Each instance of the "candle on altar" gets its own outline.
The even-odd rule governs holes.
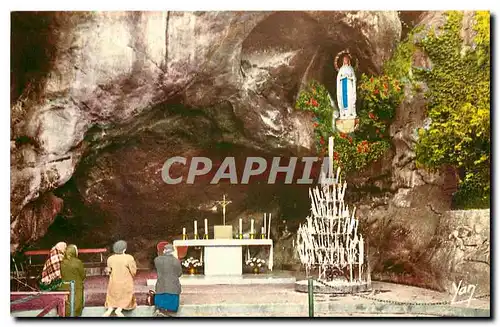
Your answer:
[[[263,234],[265,234],[265,230],[263,226],[261,228],[261,234],[265,235]]]
[[[242,218],[240,218],[239,221],[239,233],[241,236],[242,232]]]
[[[254,219],[251,219],[251,234],[254,234]]]
[[[204,223],[205,227],[205,235],[208,235],[208,221],[205,217]]]
[[[264,225],[263,223],[264,229],[263,234],[265,234],[266,228],[266,222],[267,216],[266,218],[266,213],[264,213]]]
[[[186,229],[184,226],[183,229],[181,230],[183,230],[182,234],[185,235],[186,235]]]
[[[198,234],[197,231],[197,222],[195,219],[194,224],[194,233],[195,235]]]

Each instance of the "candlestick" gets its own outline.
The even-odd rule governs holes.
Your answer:
[[[186,240],[187,238],[186,232],[186,228],[184,227],[183,226],[182,236],[182,240]]]
[[[251,219],[251,234],[254,234],[254,219]]]
[[[266,213],[264,213],[264,221],[263,225],[264,229],[263,234],[266,234],[266,222],[267,216],[266,218]]]
[[[208,235],[208,220],[206,219],[204,220],[205,230],[205,235]]]
[[[242,218],[240,218],[239,221],[239,234],[242,235]]]
[[[197,222],[195,219],[194,224],[194,233],[195,235],[198,234],[197,231]]]
[[[270,238],[271,228],[271,212],[269,215],[268,225],[268,229],[266,229],[267,235],[268,240]]]
[[[265,239],[265,230],[263,225],[261,228],[261,238],[264,239]]]

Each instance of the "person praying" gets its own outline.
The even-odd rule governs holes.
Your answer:
[[[347,118],[355,118],[356,116],[355,101],[356,103],[356,78],[354,70],[351,64],[350,58],[348,55],[344,55],[343,60],[343,66],[339,69],[337,77],[337,100],[339,111],[340,119]]]
[[[67,246],[66,242],[58,242],[49,252],[49,257],[44,264],[39,285],[42,291],[49,291],[53,290],[57,288],[61,285],[62,281],[61,274],[61,263],[64,257]]]
[[[155,288],[155,300],[154,300],[156,308],[155,315],[160,316],[169,316],[172,314],[177,312],[179,307],[179,301],[181,290],[181,286],[179,278],[182,274],[182,268],[179,260],[175,254],[175,250],[172,244],[166,244],[162,255],[155,258],[154,262],[157,273],[157,280]]]
[[[114,254],[109,257],[107,261],[107,270],[110,274],[107,290],[105,306],[108,310],[104,314],[105,317],[110,316],[114,309],[116,316],[123,317],[122,310],[132,310],[136,308],[137,304],[134,292],[134,280],[137,270],[136,263],[132,255],[126,254],[127,244],[124,240],[119,240],[113,246],[113,250]]]
[[[78,250],[76,245],[71,244],[67,246],[63,260],[61,264],[61,274],[63,282],[68,282],[72,280],[75,282],[74,314],[75,318],[82,315],[84,300],[84,281],[86,277],[84,266],[82,262],[78,257]],[[70,316],[70,306],[69,299],[67,299],[65,305],[66,316]],[[66,291],[70,291],[70,285],[68,284],[61,285],[60,290]]]

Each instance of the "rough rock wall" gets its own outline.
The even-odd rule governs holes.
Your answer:
[[[425,125],[427,101],[425,94],[427,85],[420,83],[422,91],[416,92],[409,88],[405,88],[405,97],[401,105],[397,108],[395,119],[390,128],[394,152],[392,157],[388,155],[372,166],[365,173],[352,179],[362,180],[357,184],[374,187],[380,195],[368,194],[364,197],[359,196],[359,214],[363,222],[371,249],[372,262],[371,266],[374,271],[375,278],[407,283],[444,290],[449,290],[450,285],[446,284],[446,271],[431,263],[432,256],[439,240],[440,229],[447,225],[454,226],[455,221],[443,219],[443,215],[451,208],[452,195],[457,189],[457,173],[452,167],[444,167],[438,171],[432,173],[416,167],[414,150],[418,137],[417,130]],[[419,16],[420,22],[416,25],[424,28],[416,37],[416,41],[425,36],[426,31],[431,29],[439,33],[439,27],[445,23],[445,12],[429,12]],[[412,59],[412,66],[432,70],[432,64],[427,55],[417,48]],[[462,32],[464,40],[472,40],[473,12],[465,12]],[[379,177],[388,175],[391,177],[384,179]],[[469,42],[463,46],[472,46]]]
[[[453,293],[455,290],[453,283],[458,286],[461,280],[463,285],[468,284],[476,285],[475,295],[484,295],[490,293],[490,269],[491,265],[490,258],[490,235],[491,218],[489,209],[483,210],[470,210],[448,211],[441,217],[435,236],[438,241],[432,257],[428,262],[435,271],[440,271],[442,275],[440,282],[441,286],[448,292]]]
[[[11,54],[16,58],[26,58],[33,42],[44,56],[41,63],[27,72],[21,59],[14,65],[12,93],[14,99],[11,112],[11,242],[13,251],[45,234],[47,224],[39,224],[29,237],[21,229],[24,210],[40,196],[65,184],[72,176],[84,157],[91,162],[96,156],[119,152],[116,158],[132,160],[133,150],[143,155],[151,170],[166,158],[146,159],[148,153],[159,153],[166,147],[199,153],[199,147],[191,145],[193,139],[213,144],[228,143],[264,152],[307,153],[313,151],[313,134],[309,115],[293,111],[294,102],[305,72],[328,79],[321,64],[308,69],[315,53],[321,53],[320,62],[328,63],[338,51],[348,47],[361,61],[361,72],[377,72],[390,55],[401,34],[401,24],[396,12],[85,12],[73,13],[57,12],[32,14],[15,13],[12,18],[21,29],[13,31],[13,39],[28,40],[12,43]],[[80,172],[78,185],[95,185],[100,179],[117,180],[105,159],[100,159],[101,164]],[[99,203],[87,198],[86,187],[80,187],[83,201],[99,207],[114,202],[117,209],[123,206],[122,198],[102,200],[107,190],[101,183]],[[121,187],[139,202],[142,194],[150,194],[139,188]],[[31,25],[42,20],[45,33],[37,37],[26,38],[39,30]],[[285,35],[293,35],[305,41],[289,48]],[[154,175],[143,175],[142,185],[161,178],[156,170]],[[138,218],[125,211],[118,218],[125,222]],[[266,28],[274,19],[283,21],[280,29]],[[39,219],[49,223],[54,220],[55,214],[46,213]],[[139,173],[123,170],[118,173],[128,181],[128,174]],[[142,151],[132,144],[137,141],[148,151]],[[182,214],[179,210],[167,219],[175,219]],[[268,39],[280,41],[272,44],[261,42]],[[160,205],[149,198],[150,206]],[[317,41],[305,43],[308,38]]]

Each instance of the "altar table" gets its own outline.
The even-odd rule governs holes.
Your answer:
[[[243,246],[270,246],[270,252],[268,260],[268,267],[272,272],[273,264],[273,243],[272,239],[193,239],[191,240],[174,240],[173,243],[174,247],[183,246],[189,246],[204,247],[204,274],[208,276],[233,275],[242,275],[242,252]]]

